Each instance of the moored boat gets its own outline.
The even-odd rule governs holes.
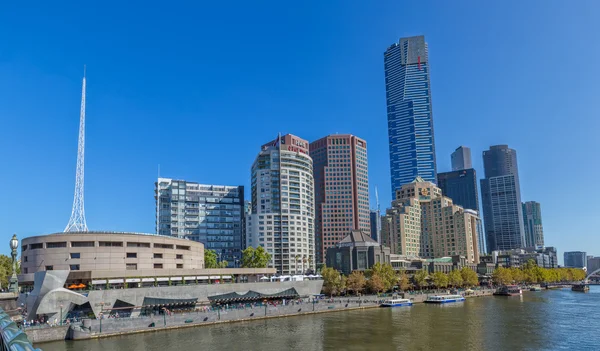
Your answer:
[[[542,291],[541,287],[537,286],[534,286],[530,288],[530,291],[537,292]]]
[[[510,285],[508,286],[503,286],[497,289],[493,294],[493,295],[500,296],[517,296],[522,295],[522,291],[519,286],[514,285]]]
[[[465,301],[465,298],[461,295],[437,295],[433,296],[429,296],[424,302],[427,303],[444,304],[449,303],[461,302]]]
[[[585,284],[573,284],[571,288],[572,291],[581,292],[588,292],[590,289],[589,285]]]
[[[412,306],[412,301],[408,299],[390,299],[392,300],[387,300],[380,304],[380,307],[393,307],[408,306]]]

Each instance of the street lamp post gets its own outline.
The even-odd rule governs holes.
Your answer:
[[[163,307],[163,317],[164,325],[166,328],[166,315],[167,311],[166,307]]]
[[[62,327],[63,323],[63,306],[61,303],[60,308],[60,324]]]
[[[19,242],[17,238],[16,234],[14,234],[10,241],[11,254],[12,260],[12,275],[10,279],[10,281],[9,290],[14,293],[18,293],[19,290],[18,285],[18,281],[16,272],[17,270],[17,260],[16,262],[17,254],[17,250]]]
[[[102,326],[103,310],[104,302],[100,302],[101,310],[99,314],[100,320],[100,333],[102,333]]]
[[[263,300],[265,307],[265,316],[267,316],[267,300],[265,299]]]
[[[219,321],[220,319],[220,303],[217,303],[218,318]]]

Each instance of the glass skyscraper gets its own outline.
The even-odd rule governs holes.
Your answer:
[[[389,47],[384,54],[384,61],[386,92],[391,177],[392,193],[392,198],[395,198],[395,191],[403,185],[412,182],[418,175],[426,181],[436,182],[436,165],[432,111],[430,79],[427,44],[423,36],[415,36],[401,39]]]
[[[239,266],[241,259],[241,252],[243,248],[242,233],[244,202],[244,186],[232,186],[210,185],[167,178],[158,178],[155,187],[157,234],[188,239],[201,242],[205,245],[205,248],[213,250],[217,253],[219,261],[227,261],[229,267]]]

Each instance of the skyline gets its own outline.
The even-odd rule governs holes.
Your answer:
[[[93,45],[74,46],[85,51],[64,61],[71,51],[64,47],[79,37],[76,33],[56,42],[56,49],[43,44],[46,37],[34,41],[27,31],[7,40],[0,61],[0,112],[5,128],[0,143],[3,162],[2,182],[12,185],[4,192],[7,200],[0,206],[0,238],[7,242],[14,231],[21,237],[61,231],[67,219],[73,191],[81,66],[88,62],[87,164],[86,193],[89,228],[154,232],[154,201],[150,194],[160,163],[162,176],[211,184],[248,186],[255,148],[279,131],[312,141],[336,132],[353,134],[369,142],[369,175],[371,208],[375,208],[374,187],[378,186],[384,211],[390,205],[390,191],[382,59],[384,49],[401,37],[424,34],[430,47],[438,172],[450,171],[450,153],[461,144],[472,148],[474,165],[481,178],[483,174],[481,153],[491,145],[507,144],[519,152],[522,201],[539,201],[544,208],[544,230],[546,245],[557,247],[560,252],[586,249],[590,254],[600,255],[600,246],[593,242],[593,217],[600,209],[591,199],[598,190],[592,189],[577,209],[564,209],[564,200],[553,190],[561,188],[570,177],[594,173],[599,168],[574,150],[592,150],[599,145],[592,135],[599,122],[591,117],[598,88],[585,82],[587,77],[598,76],[596,67],[588,67],[588,75],[579,77],[569,65],[557,73],[551,68],[569,55],[554,51],[549,43],[581,31],[580,25],[593,34],[592,22],[570,23],[579,30],[561,33],[549,25],[551,14],[574,17],[571,8],[543,7],[540,15],[547,21],[532,23],[547,30],[529,32],[518,26],[495,38],[494,49],[474,33],[451,43],[449,38],[467,33],[463,26],[448,30],[447,21],[431,26],[445,10],[455,14],[466,9],[438,7],[427,20],[417,15],[403,22],[384,14],[395,6],[360,13],[361,5],[341,9],[348,22],[338,19],[331,24],[318,20],[308,42],[296,31],[303,27],[286,17],[276,22],[285,29],[282,34],[272,33],[257,45],[237,43],[249,53],[251,64],[231,60],[211,53],[226,49],[224,42],[212,41],[186,59],[184,46],[172,47],[164,40],[159,47],[175,49],[150,65],[132,65],[149,49],[131,50],[110,31]],[[532,59],[503,62],[494,55],[512,48],[518,31],[529,33],[518,43]],[[292,41],[303,50],[287,51],[302,55],[277,65],[268,56],[287,49]],[[584,36],[568,43],[574,50],[582,46],[592,62],[600,53]],[[542,85],[549,71],[553,73],[553,82],[570,87],[572,93],[567,95],[553,84]],[[319,14],[306,7],[303,13],[314,18],[324,18],[337,8],[333,5]],[[479,20],[470,19],[469,26],[478,21],[486,34],[492,33],[498,21],[485,25],[485,15]],[[115,54],[96,55],[111,39],[115,40]],[[242,146],[223,142],[229,136],[219,130],[231,131],[231,140],[244,135]],[[176,155],[162,151],[174,145],[192,150]],[[67,26],[58,26],[47,33],[61,39]],[[244,116],[224,126],[222,121],[239,114],[239,106],[244,106]],[[520,17],[498,5],[491,5],[515,21]],[[382,23],[365,23],[366,18],[376,12]],[[458,78],[468,82],[461,89],[452,89]],[[192,58],[204,58],[205,65],[190,65]],[[31,40],[31,48],[21,47],[16,40]],[[560,121],[566,118],[573,124],[544,123],[549,119]],[[505,122],[489,128],[485,125],[500,118]],[[222,78],[223,65],[235,72]],[[0,29],[14,25],[14,19],[7,19]],[[316,37],[316,33],[323,29],[332,36]],[[222,156],[235,152],[238,156],[231,161]],[[259,26],[250,32],[267,30],[270,26]],[[143,43],[145,36],[130,28]],[[41,50],[47,51],[43,60],[37,59]],[[188,25],[176,26],[173,35]],[[358,34],[369,26],[375,27],[362,35]],[[577,104],[582,100],[588,103],[584,109]],[[578,221],[561,220],[558,214]],[[360,127],[367,120],[372,129]],[[189,62],[180,66],[173,65],[181,60]],[[294,40],[278,41],[290,35]],[[464,17],[474,16],[471,8]]]

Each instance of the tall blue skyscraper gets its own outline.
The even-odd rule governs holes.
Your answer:
[[[386,92],[390,161],[392,193],[392,198],[395,198],[395,190],[412,181],[418,176],[427,181],[436,182],[436,165],[432,111],[430,79],[427,44],[423,35],[413,37],[401,38],[398,43],[391,45],[384,54],[384,61]]]

